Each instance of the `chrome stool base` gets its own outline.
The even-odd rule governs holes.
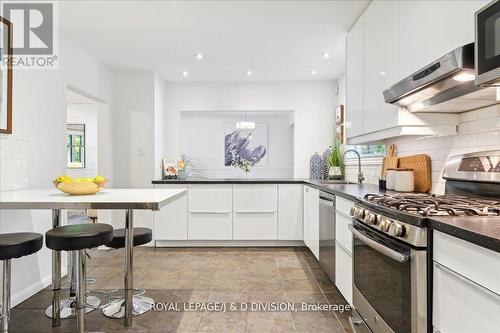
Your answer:
[[[111,318],[120,319],[125,318],[125,298],[118,298],[111,301],[111,302],[102,308],[103,314],[107,317]],[[132,312],[133,316],[138,316],[147,312],[151,310],[152,305],[154,304],[154,299],[140,295],[133,296],[133,301],[132,299],[133,307]]]
[[[66,319],[74,317],[76,314],[76,298],[67,298],[60,301],[60,319]],[[98,297],[94,296],[87,296],[86,301],[87,305],[85,312],[89,313],[97,309],[101,303],[101,301]],[[45,313],[46,317],[52,318],[52,304],[46,308]]]

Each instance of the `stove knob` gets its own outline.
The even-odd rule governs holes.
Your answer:
[[[366,213],[365,215],[364,222],[367,224],[372,225],[376,224],[376,222],[377,216],[375,214],[371,213]]]
[[[395,222],[396,223],[392,223],[389,229],[389,234],[395,237],[403,237],[405,233],[405,228],[404,226],[400,224]]]
[[[354,207],[351,207],[349,216],[350,215],[352,217],[354,217],[356,213],[357,208],[353,206]]]
[[[379,227],[381,231],[387,232],[392,224],[392,221],[389,220],[383,217],[380,223],[380,227]]]
[[[357,212],[356,217],[360,219],[364,219],[365,215],[365,210],[361,208],[358,208]]]

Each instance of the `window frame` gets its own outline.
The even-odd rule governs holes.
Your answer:
[[[66,168],[71,169],[86,169],[86,129],[85,124],[73,124],[67,123],[66,139],[67,157],[66,164]],[[76,163],[72,161],[73,155],[73,148],[80,148],[80,160],[79,165],[71,165],[71,163]],[[81,141],[79,145],[73,144],[73,137],[80,135],[75,133],[71,133],[71,131],[77,132],[81,131]],[[72,126],[81,126],[83,129],[78,129],[70,128]],[[71,138],[68,143],[68,137]]]

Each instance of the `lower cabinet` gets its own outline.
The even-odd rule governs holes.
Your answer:
[[[433,241],[433,325],[434,332],[449,333],[464,332],[498,333],[500,326],[500,253],[493,251],[440,232],[434,230]]]
[[[232,212],[189,212],[188,239],[193,240],[232,240],[233,226]]]
[[[353,279],[352,270],[353,266],[351,253],[347,250],[341,245],[337,241],[336,245],[335,258],[335,273],[335,283],[337,287],[341,293],[351,306],[353,302],[352,298],[353,292]]]
[[[187,208],[188,200],[187,194],[163,207],[158,211],[153,212],[154,235],[153,240],[188,240],[188,225]],[[153,187],[158,188],[187,189],[187,185],[166,185],[158,184]]]
[[[278,240],[303,240],[303,185],[299,184],[278,184]]]
[[[304,209],[303,213],[304,219],[303,227],[304,231],[304,241],[305,245],[309,248],[316,258],[319,260],[319,190],[315,188],[308,186],[304,186],[304,201],[303,205]]]
[[[276,240],[278,236],[277,233],[277,212],[233,212],[233,240]]]

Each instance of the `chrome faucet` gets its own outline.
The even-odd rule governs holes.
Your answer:
[[[358,183],[361,184],[362,184],[365,179],[365,178],[361,170],[361,157],[359,153],[355,150],[351,150],[353,149],[349,150],[348,150],[343,153],[343,158],[349,152],[353,152],[357,154],[358,160]]]

